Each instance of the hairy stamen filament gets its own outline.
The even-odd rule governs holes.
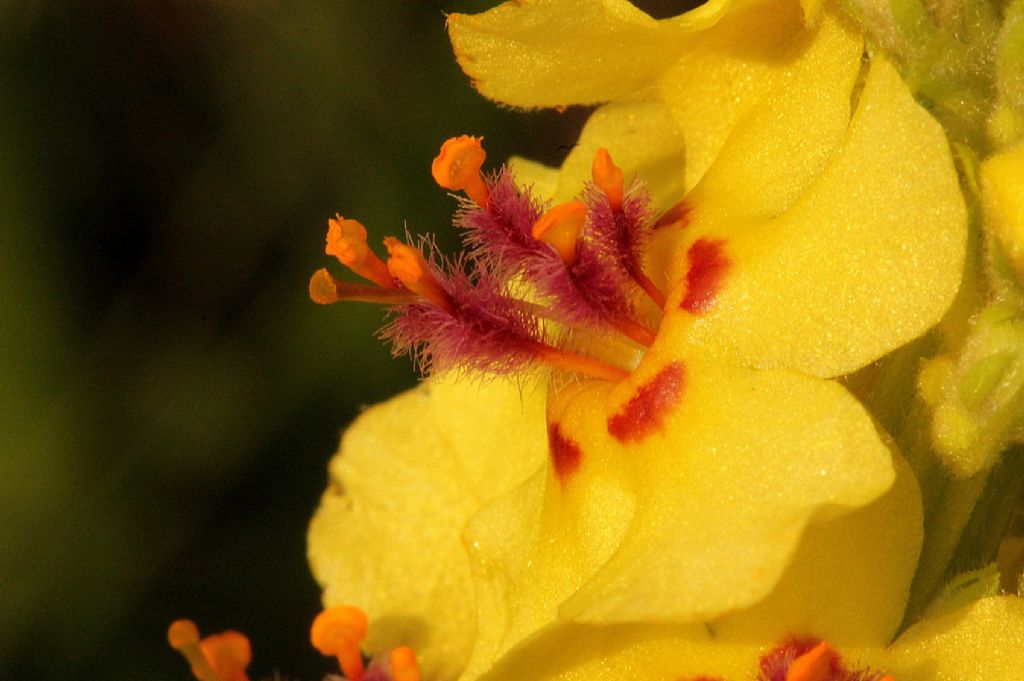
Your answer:
[[[597,379],[617,382],[629,377],[629,372],[625,370],[597,359],[573,352],[552,347],[538,342],[535,346],[537,360],[557,369],[585,375]]]
[[[389,305],[398,304],[410,304],[417,301],[418,297],[410,291],[397,288],[385,288],[374,285],[352,283],[338,278],[322,267],[312,275],[309,284],[309,294],[313,301],[323,305],[344,301],[365,302]]]
[[[644,292],[654,303],[661,311],[665,307],[667,300],[665,295],[657,285],[640,269],[632,267],[628,269],[630,275]]]
[[[609,317],[607,320],[609,324],[621,333],[642,346],[648,347],[653,344],[656,337],[655,332],[639,322],[630,319],[622,318],[613,318]]]
[[[437,307],[454,316],[454,306],[449,296],[441,287],[431,272],[420,250],[408,245],[393,237],[388,237],[383,241],[390,255],[387,267],[392,276],[400,281],[408,289],[421,296]]]

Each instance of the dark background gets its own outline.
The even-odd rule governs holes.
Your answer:
[[[526,114],[503,110],[474,93],[449,52],[443,11],[480,11],[496,2],[200,0],[16,0],[0,3],[0,679],[188,679],[187,665],[165,644],[166,625],[178,616],[194,618],[204,633],[238,627],[254,642],[253,678],[279,670],[291,678],[316,679],[334,667],[310,648],[306,634],[320,597],[305,564],[304,532],[326,481],[326,465],[342,429],[361,409],[414,383],[414,372],[373,338],[381,312],[365,304],[320,308],[306,298],[309,273],[330,264],[323,251],[326,218],[337,211],[365,222],[375,245],[387,233],[435,231],[450,249],[452,200],[430,180],[429,165],[442,140],[457,133],[483,134],[494,163],[518,153],[556,163],[574,138],[585,112]]]

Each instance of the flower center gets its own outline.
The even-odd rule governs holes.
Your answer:
[[[546,209],[528,190],[518,187],[505,167],[487,176],[481,171],[486,155],[478,138],[463,136],[447,140],[432,165],[432,175],[441,187],[466,192],[454,221],[464,234],[466,251],[452,261],[438,254],[430,238],[422,238],[414,245],[389,236],[384,242],[389,255],[385,263],[367,245],[365,228],[358,222],[338,217],[329,221],[326,251],[371,285],[347,283],[321,268],[309,281],[312,300],[325,304],[346,300],[370,301],[390,306],[391,320],[382,332],[397,353],[414,355],[423,374],[455,367],[493,373],[517,372],[534,363],[603,380],[618,381],[630,374],[625,367],[582,351],[588,338],[607,338],[608,331],[622,338],[631,355],[655,342],[655,323],[666,304],[665,292],[642,269],[642,249],[653,226],[649,195],[637,182],[625,188],[622,173],[605,149],[597,150],[592,169],[593,182],[586,185],[581,198]],[[701,270],[711,272],[718,261],[710,260]],[[703,277],[714,285],[714,273]]]
[[[761,658],[758,681],[894,681],[893,677],[868,670],[849,671],[840,655],[828,642],[811,639],[794,639],[774,648]]]

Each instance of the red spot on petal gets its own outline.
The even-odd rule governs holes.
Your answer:
[[[662,429],[665,414],[677,404],[683,392],[685,375],[684,365],[680,362],[674,362],[665,366],[651,381],[637,388],[635,395],[627,402],[619,412],[608,419],[607,424],[608,432],[620,442],[638,442],[649,435]]]
[[[562,432],[558,423],[550,423],[548,427],[548,434],[549,452],[553,467],[560,480],[564,482],[565,479],[579,468],[582,457],[582,451],[579,444],[569,438]]]
[[[697,239],[690,247],[687,253],[689,268],[686,275],[687,291],[679,307],[691,313],[696,314],[708,311],[713,304],[725,274],[731,264],[724,252],[724,240]]]

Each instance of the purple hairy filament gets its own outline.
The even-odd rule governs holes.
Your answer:
[[[416,247],[390,237],[384,241],[390,256],[385,263],[365,242],[365,227],[339,216],[331,222],[326,251],[370,284],[344,283],[323,269],[310,282],[311,297],[320,304],[355,299],[388,305],[390,321],[381,331],[397,355],[412,355],[422,373],[460,369],[493,374],[518,373],[539,362],[559,370],[617,382],[629,374],[625,369],[562,347],[574,327],[590,331],[613,330],[643,347],[652,344],[656,332],[639,317],[638,310],[647,297],[663,308],[665,296],[642,270],[642,246],[651,223],[649,195],[637,182],[623,192],[620,173],[603,149],[600,169],[595,161],[594,183],[587,183],[580,200],[548,209],[526,189],[518,187],[506,167],[488,176],[479,171],[485,155],[478,139],[464,136],[447,141],[431,170],[444,188],[465,190],[471,199],[462,200],[453,222],[462,232],[466,252],[452,261],[438,255],[431,240],[421,238]]]

